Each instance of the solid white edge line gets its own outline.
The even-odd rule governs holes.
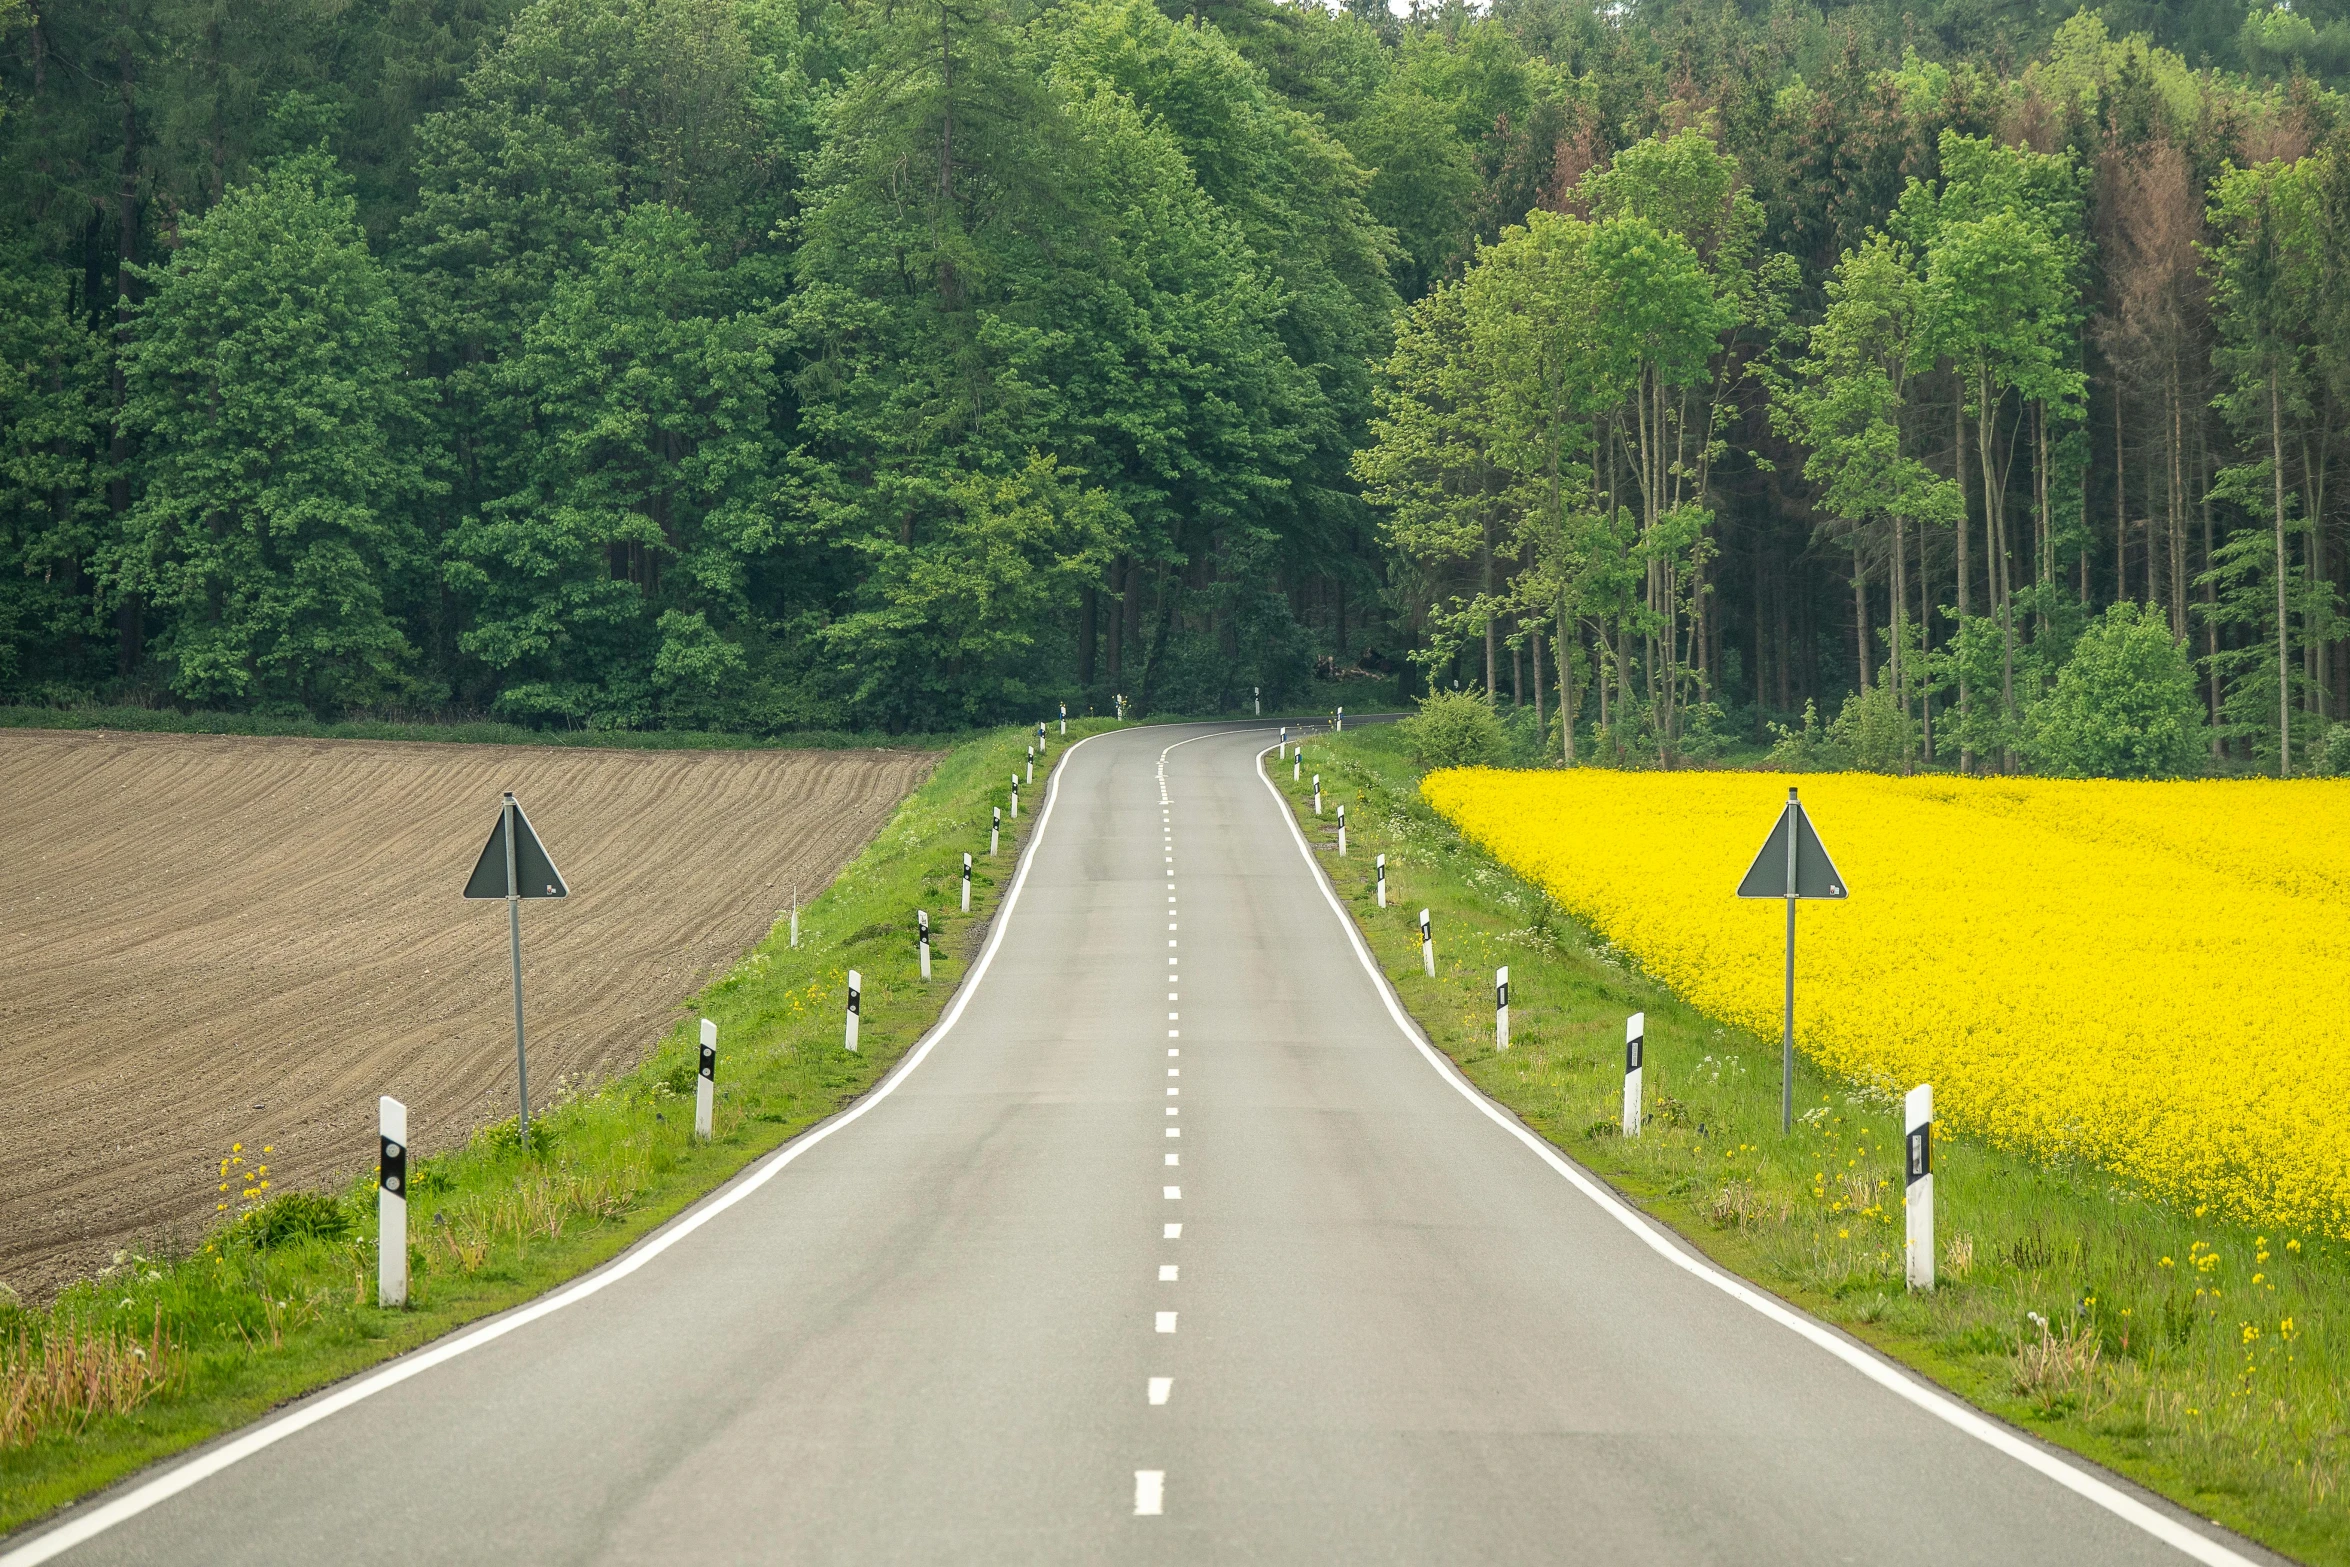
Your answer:
[[[1491,1121],[1509,1133],[1661,1257],[1823,1349],[1880,1386],[2209,1567],[2256,1567],[2251,1560],[2096,1476],[2062,1460],[1940,1390],[1925,1386],[1820,1324],[1707,1261],[1684,1251],[1677,1241],[1485,1096],[1433,1047],[1406,1012],[1335,893],[1257,751],[1251,759],[1326,901],[1398,1028],[1439,1075]]]
[[[589,1276],[469,1331],[398,1358],[384,1368],[194,1458],[0,1556],[0,1567],[30,1567],[47,1561],[302,1430],[417,1375],[597,1293],[633,1273],[766,1184],[798,1157],[855,1121],[888,1097],[957,1023],[993,961],[1046,832],[1064,774],[1058,766],[1051,772],[1046,799],[981,957],[960,986],[944,1017],[857,1103],[836,1118],[799,1135]],[[1124,731],[1112,730],[1085,737],[1064,751],[1063,763],[1087,742]]]

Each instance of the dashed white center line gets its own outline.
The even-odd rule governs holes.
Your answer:
[[[1179,1014],[1171,1010],[1167,1015],[1168,1021],[1175,1021],[1179,1020]]]
[[[1169,1185],[1162,1188],[1164,1200],[1181,1200],[1181,1187],[1174,1185]]]
[[[1177,1321],[1178,1313],[1174,1311],[1159,1311],[1155,1315],[1157,1333],[1172,1334],[1177,1331]]]
[[[1166,1096],[1171,1098],[1180,1096],[1180,1088],[1170,1087],[1166,1091]]]
[[[1171,1117],[1177,1116],[1179,1112],[1176,1106],[1168,1106],[1165,1111],[1166,1116]]]
[[[1173,1378],[1169,1377],[1152,1377],[1147,1379],[1147,1394],[1149,1405],[1160,1406],[1167,1404],[1171,1392]]]
[[[1164,1163],[1168,1166],[1179,1166],[1179,1154],[1170,1152],[1165,1155]]]
[[[1158,1277],[1160,1282],[1178,1282],[1178,1264],[1160,1264]]]
[[[1168,1058],[1176,1058],[1180,1056],[1180,1048],[1176,1047],[1170,1047],[1167,1051]]]
[[[1164,1470],[1136,1470],[1135,1475],[1135,1495],[1134,1516],[1163,1516]]]
[[[1181,1134],[1180,1128],[1174,1127],[1169,1127],[1165,1129],[1165,1137],[1172,1139],[1179,1138]]]
[[[1182,1226],[1179,1222],[1165,1224],[1163,1228],[1163,1239],[1170,1240],[1176,1240],[1181,1238]]]

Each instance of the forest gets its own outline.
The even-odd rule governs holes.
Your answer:
[[[1676,766],[1775,741],[1781,759],[2065,772],[2310,771],[2350,760],[2349,499],[2328,482],[2350,436],[2350,3],[2041,5],[1529,0],[1350,10],[1272,0],[11,0],[0,28],[0,702],[166,706],[277,715],[488,716],[539,727],[944,730],[1049,711],[1210,712],[1478,690],[1551,760]]]

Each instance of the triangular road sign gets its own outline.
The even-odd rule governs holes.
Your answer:
[[[1791,789],[1790,798],[1779,819],[1738,888],[1740,898],[1784,898],[1790,895],[1788,880],[1788,833],[1796,834],[1795,897],[1807,899],[1844,899],[1849,895],[1845,884]]]
[[[519,896],[525,898],[566,897],[569,890],[512,794],[505,795],[497,822],[462,894],[467,899],[502,899],[508,896],[506,845],[506,826],[510,816],[516,827],[515,864]]]

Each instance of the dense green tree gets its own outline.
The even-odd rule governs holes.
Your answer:
[[[289,157],[186,229],[169,262],[154,269],[123,355],[127,423],[139,438],[141,483],[125,527],[103,560],[113,592],[137,592],[172,618],[155,645],[174,691],[193,700],[225,699],[318,711],[418,694],[412,644],[398,621],[396,594],[424,569],[423,546],[403,507],[430,487],[420,454],[395,293],[356,223],[355,204],[324,149]]]
[[[2025,751],[2042,771],[2066,777],[2168,777],[2197,770],[2204,760],[2203,710],[2190,653],[2156,606],[2124,602],[2112,606],[2076,640],[2072,656],[2058,672],[2053,687],[2030,707]]]

